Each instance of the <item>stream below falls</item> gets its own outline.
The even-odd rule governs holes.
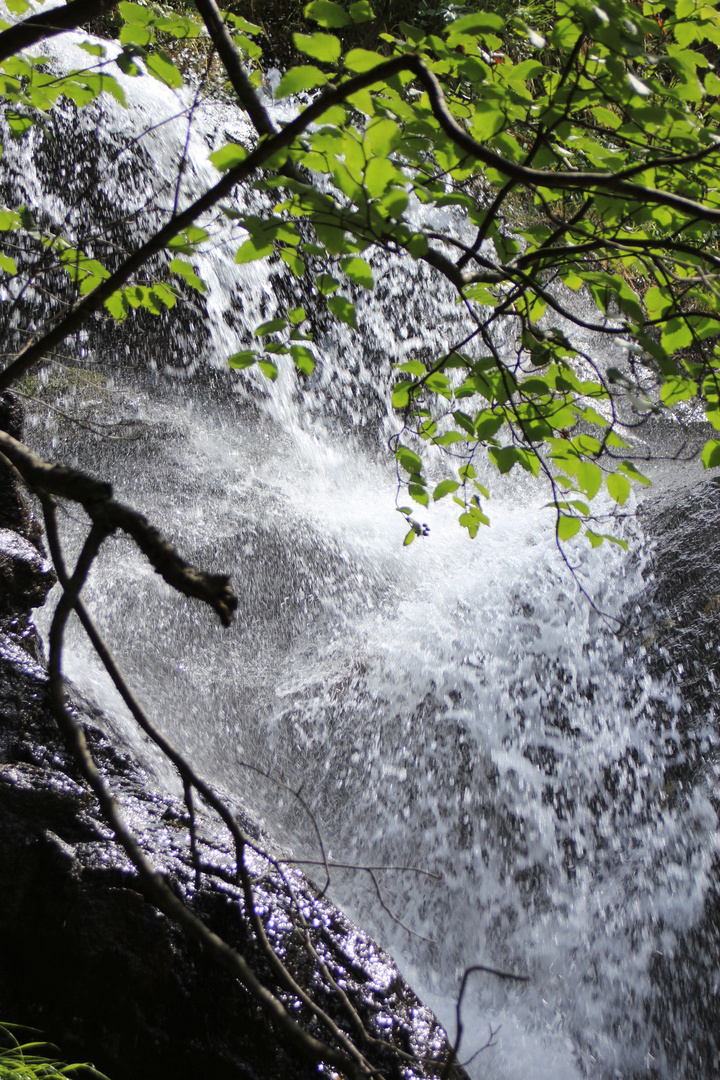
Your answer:
[[[240,603],[235,624],[223,632],[206,610],[173,594],[121,535],[107,542],[83,595],[151,717],[206,777],[241,799],[282,848],[298,858],[319,859],[315,822],[329,858],[341,863],[414,866],[437,876],[378,871],[382,905],[366,872],[333,870],[330,895],[392,952],[404,974],[453,1034],[458,981],[466,965],[483,964],[529,976],[524,985],[475,974],[464,1003],[463,1061],[494,1037],[468,1070],[490,1080],[715,1077],[719,1051],[706,1022],[708,985],[718,994],[718,946],[699,932],[716,909],[718,832],[712,762],[717,741],[714,694],[701,709],[684,701],[678,679],[654,659],[652,635],[616,635],[614,618],[653,625],[648,589],[653,553],[638,519],[620,523],[631,549],[568,544],[574,577],[558,555],[547,492],[525,476],[487,474],[491,526],[471,542],[445,503],[418,512],[431,534],[404,549],[394,470],[383,442],[395,423],[387,404],[392,362],[447,345],[461,317],[451,297],[428,289],[429,274],[378,261],[376,294],[358,301],[362,333],[316,327],[317,370],[301,393],[288,370],[271,386],[260,376],[229,377],[224,360],[298,288],[275,268],[234,266],[231,223],[198,261],[209,291],[166,317],[93,328],[68,344],[69,370],[48,366],[34,393],[98,426],[94,435],[30,403],[26,436],[34,449],[113,481],[117,497],[142,510],[197,566],[231,574]],[[59,111],[23,143],[7,139],[1,180],[4,200],[42,206],[47,221],[101,232],[108,214],[126,210],[128,241],[148,222],[153,194],[173,177],[186,147],[185,192],[213,180],[206,149],[248,128],[231,106],[204,104],[188,128],[184,99],[146,78],[124,79],[132,113],[103,98],[101,109]],[[77,626],[65,664],[71,679],[117,719],[161,783],[175,783],[130,725]],[[47,47],[59,64],[77,63],[76,38],[68,34]],[[16,332],[44,300],[30,289],[16,308]],[[69,548],[77,550],[84,527],[71,509],[63,519]],[[617,345],[599,337],[582,345],[604,363]]]

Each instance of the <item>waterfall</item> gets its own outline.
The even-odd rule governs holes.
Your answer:
[[[698,1041],[690,973],[685,1010],[666,1009],[668,972],[718,968],[715,956],[688,950],[711,897],[719,827],[698,759],[717,742],[705,715],[689,726],[676,682],[651,661],[651,645],[616,635],[616,619],[643,618],[650,551],[638,521],[623,525],[631,547],[568,545],[574,576],[559,556],[546,492],[529,478],[488,473],[490,526],[471,542],[444,503],[418,512],[431,535],[403,549],[403,520],[395,510],[395,475],[382,444],[395,423],[387,404],[392,362],[446,347],[462,323],[452,297],[428,291],[428,272],[377,260],[378,289],[359,305],[362,334],[329,329],[314,314],[318,367],[304,388],[288,370],[272,385],[258,375],[229,376],[224,358],[246,345],[254,326],[288,300],[303,303],[302,286],[265,265],[235,266],[233,222],[213,220],[211,246],[196,260],[208,292],[154,321],[148,315],[68,342],[67,354],[84,362],[85,379],[49,366],[39,379],[55,386],[57,407],[93,422],[97,435],[64,423],[38,406],[31,406],[27,439],[38,450],[112,480],[118,497],[143,510],[199,567],[231,573],[239,601],[237,622],[221,632],[207,612],[172,593],[121,536],[108,541],[88,583],[87,601],[152,718],[206,776],[243,801],[287,852],[298,858],[319,858],[313,820],[288,789],[300,790],[335,862],[418,867],[437,876],[378,871],[385,908],[366,873],[334,870],[330,895],[390,949],[408,979],[453,1033],[458,980],[465,966],[479,963],[529,976],[523,985],[476,974],[465,1001],[463,1059],[499,1030],[469,1072],[495,1080],[699,1076],[687,1047]],[[127,112],[109,99],[79,114],[66,105],[21,142],[5,139],[1,183],[6,203],[39,206],[46,221],[101,238],[109,220],[127,244],[149,223],[155,192],[169,198],[180,158],[186,154],[181,201],[218,176],[207,161],[208,147],[251,137],[244,116],[228,105],[204,102],[187,122],[188,99],[148,79],[119,76],[132,107]],[[129,727],[78,627],[66,665],[73,682]],[[82,65],[77,34],[44,45],[56,63]],[[14,333],[48,301],[30,289],[16,308]],[[582,344],[605,364],[619,346],[597,335]],[[173,783],[139,737],[128,735],[163,783]],[[77,549],[83,527],[67,516],[69,547]],[[682,765],[693,783],[670,782]],[[291,103],[276,107],[278,120],[291,115]],[[246,765],[282,780],[281,788]]]

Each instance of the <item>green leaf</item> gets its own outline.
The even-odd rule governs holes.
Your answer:
[[[625,477],[616,473],[608,475],[606,482],[608,490],[612,498],[620,505],[624,505],[630,493],[630,481]]]
[[[131,77],[136,77],[142,74],[140,67],[135,62],[135,55],[133,49],[123,49],[120,54],[116,57],[115,61],[122,72]]]
[[[293,40],[296,47],[299,51],[321,62],[332,65],[336,64],[342,53],[341,41],[334,35],[317,32],[310,35],[297,33],[293,33]]]
[[[168,249],[181,252],[185,254],[193,254],[199,244],[206,240],[208,235],[207,230],[195,225],[190,225],[178,235],[172,238],[166,245]]]
[[[256,240],[251,237],[243,243],[236,254],[235,261],[239,264],[245,264],[265,257],[273,253],[274,249],[272,243],[267,243],[260,240]]]
[[[156,315],[160,314],[162,309],[159,304],[158,300],[149,287],[141,285],[135,285],[124,288],[124,295],[131,306],[135,308],[143,308]]]
[[[444,446],[452,445],[453,443],[466,442],[466,437],[456,431],[450,431],[434,438],[432,440],[433,445]]]
[[[562,541],[566,541],[572,538],[580,531],[582,521],[577,517],[560,514],[557,521],[556,529],[558,538]]]
[[[476,435],[476,430],[474,422],[467,414],[460,410],[456,410],[453,414],[456,424],[474,438]]]
[[[417,377],[423,377],[426,373],[426,368],[424,362],[414,359],[413,359],[397,365],[397,369]]]
[[[386,158],[378,157],[373,157],[368,163],[364,171],[363,182],[370,198],[380,198],[390,185],[402,182],[404,178],[395,165]]]
[[[125,318],[129,310],[129,304],[125,295],[124,290],[118,290],[105,300],[105,306],[109,312],[116,320],[121,321]]]
[[[620,463],[618,469],[627,475],[629,478],[646,486],[651,486],[651,482],[648,477],[641,473],[632,462],[625,460]]]
[[[125,22],[120,30],[119,40],[122,45],[131,45],[143,48],[153,42],[155,37],[154,32],[151,27],[135,22]]]
[[[410,400],[410,388],[413,384],[407,380],[403,380],[395,385],[392,394],[392,404],[395,409],[402,409],[408,407]]]
[[[202,280],[195,272],[191,264],[183,260],[177,259],[173,259],[170,264],[169,268],[171,273],[175,273],[183,277],[186,282],[193,288],[202,293],[206,292],[206,285]]]
[[[300,345],[290,345],[290,351],[296,366],[301,373],[308,376],[313,373],[315,366],[315,359],[312,353],[307,347]]]
[[[457,490],[460,486],[458,482],[451,480],[443,480],[434,488],[433,497],[434,501],[436,501],[444,497],[444,496]]]
[[[183,79],[181,74],[166,52],[160,50],[148,54],[144,60],[148,71],[152,76],[172,89],[180,89],[183,85]]]
[[[350,280],[366,289],[372,289],[374,285],[374,278],[369,264],[363,259],[359,257],[352,257],[341,260],[341,265],[344,272]]]
[[[258,360],[258,366],[265,376],[273,382],[277,377],[277,368],[275,364],[270,361],[264,360]]]
[[[354,329],[357,329],[356,314],[354,305],[344,297],[340,296],[332,296],[327,301],[328,307],[336,317]]]
[[[596,495],[602,484],[603,475],[601,469],[594,463],[580,460],[575,473],[578,485],[588,496],[591,500]]]
[[[701,457],[703,465],[706,469],[717,467],[720,463],[720,440],[711,439],[706,442],[703,449]]]
[[[419,457],[407,447],[400,445],[395,452],[395,457],[401,465],[407,472],[412,474],[421,472],[421,462]]]
[[[294,275],[300,279],[303,275],[306,268],[304,260],[300,257],[294,249],[288,248],[284,248],[280,250],[280,257],[290,268]]]
[[[238,30],[246,34],[255,35],[263,33],[262,26],[250,22],[240,15],[234,14],[224,11],[224,18],[234,26]]]
[[[279,317],[266,322],[257,327],[254,333],[254,337],[262,337],[274,334],[284,329],[287,325],[287,320],[283,317]]]
[[[33,126],[34,122],[30,117],[18,113],[13,110],[8,110],[4,116],[13,134],[17,136],[22,136]]]
[[[422,258],[428,252],[428,245],[427,238],[422,234],[418,233],[411,237],[406,243],[406,249],[411,256],[416,259]]]
[[[258,360],[258,355],[252,350],[244,350],[229,357],[227,363],[232,368],[240,370],[244,369],[254,364]]]
[[[312,64],[300,67],[294,67],[288,70],[281,80],[275,92],[275,98],[279,99],[327,84],[328,80],[327,76]]]
[[[497,414],[487,410],[482,412],[476,417],[475,426],[475,430],[476,436],[480,441],[484,441],[495,436],[505,422],[505,418],[502,413]]]
[[[481,37],[489,33],[494,34],[501,33],[505,26],[505,20],[499,15],[485,11],[479,11],[454,20],[450,24],[446,37],[449,46],[458,43],[460,39],[466,36],[473,38]]]
[[[398,147],[402,140],[402,132],[398,123],[385,117],[381,117],[373,121],[366,130],[365,139],[374,154],[379,157],[385,157]]]
[[[373,20],[375,17],[373,10],[368,0],[358,0],[350,5],[349,12],[354,23],[359,24]]]
[[[0,253],[0,268],[12,275],[17,274],[17,266],[15,260],[10,256]]]
[[[660,395],[662,401],[665,405],[670,406],[692,398],[697,394],[698,386],[696,382],[691,379],[677,376],[668,376],[661,388]]]
[[[153,287],[153,295],[168,308],[173,308],[177,301],[177,297],[176,290],[172,287],[162,282],[158,282]]]
[[[89,41],[86,41],[81,43],[79,47],[91,55],[95,56],[104,57],[106,54],[106,47],[100,44],[96,44]]]
[[[350,24],[351,18],[340,5],[329,0],[313,0],[304,9],[305,17],[313,20],[321,26],[331,28],[340,28]]]
[[[329,274],[323,273],[316,278],[316,283],[321,295],[329,295],[336,291],[339,287],[339,282],[336,278]]]
[[[242,146],[236,143],[229,143],[224,146],[210,155],[209,159],[219,171],[226,171],[244,161],[248,155],[248,151]]]
[[[153,13],[152,9],[144,5],[126,0],[122,0],[117,6],[122,17],[125,21],[133,21],[143,25],[149,23],[153,17]]]
[[[345,58],[345,65],[348,70],[362,73],[371,70],[376,67],[385,62],[386,58],[383,55],[360,48],[356,48],[349,51]]]
[[[668,321],[664,327],[662,332],[661,343],[663,349],[670,354],[680,349],[685,348],[691,345],[693,340],[693,336],[689,326],[685,319],[677,318],[673,318]]]
[[[495,447],[491,447],[488,453],[490,458],[494,463],[502,474],[507,474],[519,460],[519,452],[517,447],[510,446],[505,448]]]
[[[0,231],[10,231],[18,229],[21,224],[20,215],[13,211],[4,208],[0,208]]]
[[[153,18],[153,24],[155,28],[169,34],[178,39],[193,39],[199,36],[200,30],[199,24],[189,17],[178,14],[160,16]]]

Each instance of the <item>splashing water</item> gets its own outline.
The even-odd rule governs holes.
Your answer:
[[[626,526],[633,553],[569,545],[574,578],[559,557],[545,495],[528,479],[489,477],[491,528],[470,542],[443,505],[419,512],[431,526],[431,538],[402,549],[402,522],[394,510],[395,478],[377,444],[393,427],[386,401],[392,362],[447,346],[461,330],[461,317],[450,295],[429,293],[425,271],[377,262],[378,289],[361,308],[362,337],[340,330],[318,334],[318,368],[301,395],[289,371],[272,388],[251,376],[212,388],[210,373],[247,342],[255,323],[272,315],[292,285],[259,264],[239,269],[231,259],[238,239],[229,223],[214,222],[212,247],[197,263],[209,290],[202,304],[139,339],[125,328],[110,328],[98,352],[88,338],[76,342],[77,352],[113,379],[112,390],[66,391],[68,403],[106,421],[128,421],[138,441],[108,443],[30,416],[32,445],[113,480],[118,497],[142,509],[199,566],[231,573],[240,601],[237,623],[223,634],[206,612],[174,595],[121,537],[110,540],[90,579],[87,598],[152,718],[209,777],[243,799],[295,857],[319,858],[312,820],[286,788],[299,788],[323,835],[328,857],[346,863],[417,866],[438,877],[395,871],[378,872],[385,908],[366,874],[333,870],[332,895],[388,945],[413,984],[453,1032],[458,979],[467,964],[486,964],[529,976],[523,985],[475,975],[465,1001],[463,1059],[499,1032],[469,1070],[496,1079],[673,1076],[693,1031],[692,984],[687,1011],[664,1027],[658,957],[670,964],[706,911],[718,841],[717,820],[701,774],[683,788],[668,784],[668,772],[687,751],[688,729],[678,721],[682,702],[668,679],[651,675],[644,652],[613,633],[614,624],[642,594],[647,557],[638,525]],[[94,229],[101,237],[109,207],[129,220],[129,237],[150,221],[149,196],[172,193],[180,157],[187,155],[180,204],[217,177],[206,161],[208,145],[250,135],[243,118],[228,106],[202,104],[188,130],[187,100],[149,80],[121,78],[132,107],[128,112],[105,100],[99,112],[60,113],[54,122],[77,129],[78,168],[59,177],[46,132],[34,131],[30,147],[12,143],[3,161],[3,189],[81,234],[77,198],[89,136],[95,137]],[[123,715],[78,630],[68,662],[70,677],[119,716]],[[63,65],[83,63],[69,34],[45,48]],[[606,360],[612,345],[598,338],[583,345]],[[281,788],[245,767],[248,763],[284,781]],[[71,547],[82,532],[68,521]]]

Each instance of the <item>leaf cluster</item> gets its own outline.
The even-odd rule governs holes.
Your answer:
[[[37,1031],[11,1024],[0,1024],[0,1076],[0,1080],[51,1080],[51,1078],[68,1078],[78,1080],[108,1080],[105,1076],[88,1064],[68,1064],[57,1057],[57,1049],[41,1039],[34,1039],[28,1042],[19,1040],[29,1035],[34,1036],[40,1035]]]
[[[279,132],[253,98],[253,79],[230,82],[260,126],[255,150],[231,142],[210,156],[223,179],[142,250],[166,253],[165,271],[152,280],[132,276],[147,257],[140,253],[116,272],[63,236],[39,237],[72,281],[84,312],[101,305],[118,320],[139,307],[157,315],[173,307],[185,287],[205,291],[192,258],[209,239],[197,216],[215,203],[245,231],[235,261],[281,260],[331,319],[361,331],[356,294],[374,288],[373,264],[378,251],[411,267],[421,261],[455,293],[466,318],[466,336],[443,355],[402,364],[391,396],[402,421],[396,452],[400,483],[421,507],[452,493],[471,536],[488,521],[474,472],[479,454],[503,475],[516,467],[549,482],[562,541],[584,529],[591,544],[608,535],[599,523],[628,503],[633,485],[648,483],[634,462],[633,429],[662,414],[686,425],[698,417],[720,432],[720,318],[718,314],[720,198],[717,78],[709,58],[720,42],[718,7],[689,0],[607,0],[603,7],[580,0],[557,0],[553,12],[470,9],[439,26],[400,22],[385,30],[387,11],[376,13],[369,1],[310,0],[292,42],[303,62],[286,69],[275,96],[296,97],[301,113]],[[43,57],[11,56],[0,67],[10,129],[20,137],[63,95],[83,107],[105,91],[124,104],[124,95],[100,44],[85,43],[96,65],[61,76],[48,74]],[[158,45],[161,35],[191,38],[200,34],[203,5],[168,9],[123,0],[118,6],[121,69],[132,76],[141,64],[169,86],[181,86],[183,75]],[[304,379],[313,373],[315,355],[302,308],[294,308],[256,328],[254,344],[229,358],[234,369],[254,366],[273,380],[284,355]],[[566,329],[574,323],[627,341],[629,359],[624,369],[606,368],[574,347]],[[225,27],[237,58],[260,78],[262,25],[230,12]],[[228,195],[244,179],[265,195],[261,212],[237,208]],[[0,208],[0,228],[6,236],[29,229],[20,208]],[[450,474],[428,481],[424,446],[443,450]],[[720,464],[720,440],[711,438],[701,454],[707,468]],[[598,314],[581,318],[573,295],[591,296]],[[8,245],[0,264],[7,278],[21,273]],[[498,328],[510,326],[510,345],[500,349]]]

